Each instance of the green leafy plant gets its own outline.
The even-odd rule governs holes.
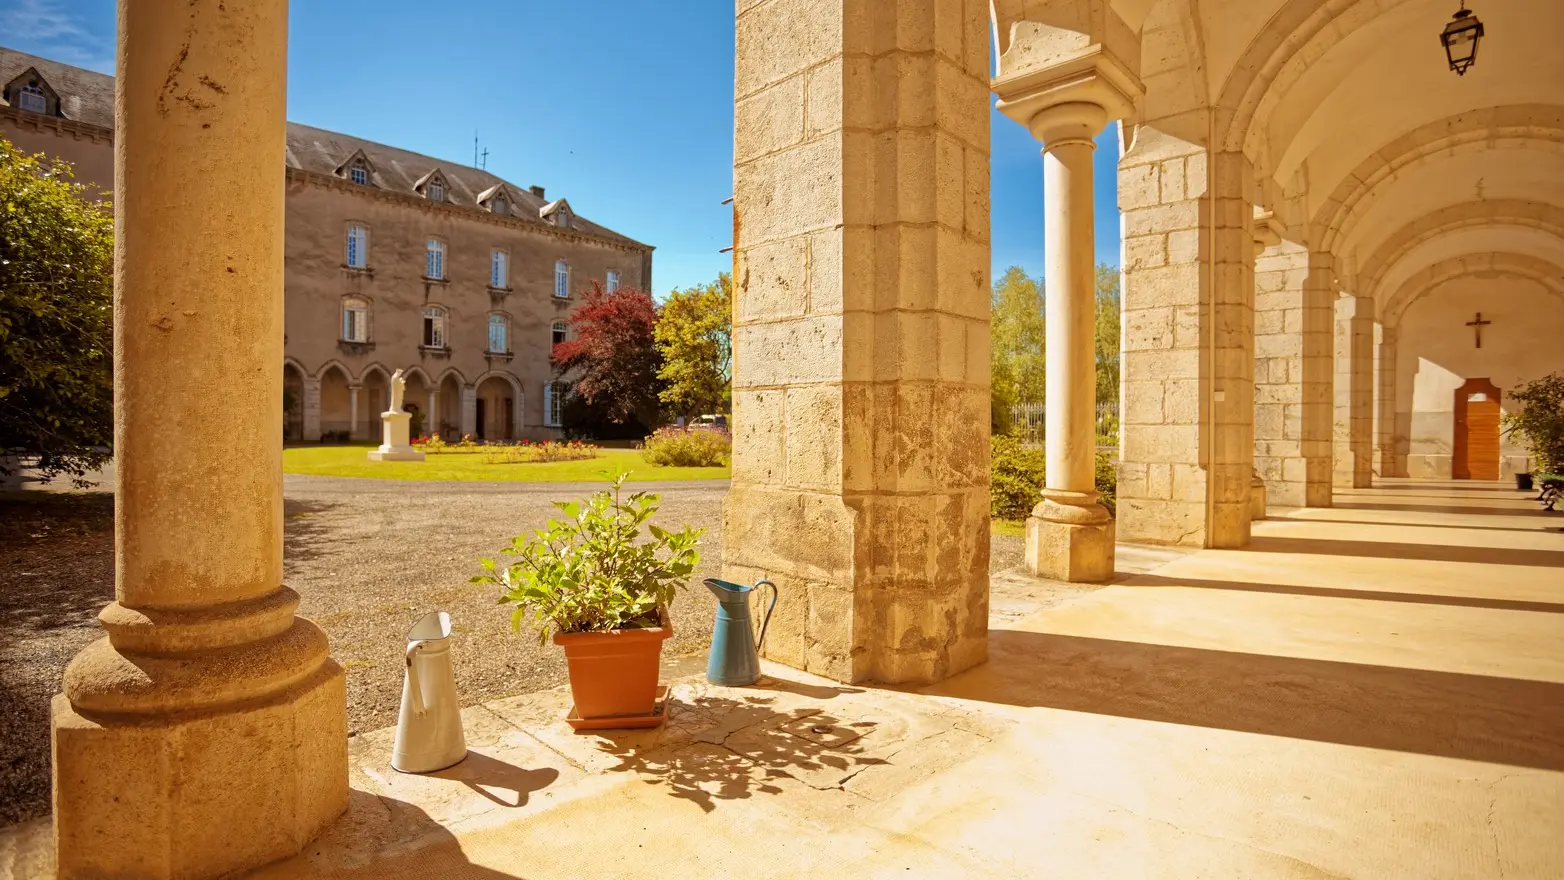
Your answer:
[[[513,605],[512,625],[517,631],[529,612],[544,644],[554,633],[578,633],[656,627],[664,624],[665,611],[700,559],[696,544],[703,531],[689,528],[674,533],[647,522],[658,508],[659,495],[639,491],[624,498],[622,488],[629,474],[619,474],[608,489],[596,492],[583,502],[554,502],[566,517],[549,521],[546,528],[514,538],[511,546],[501,552],[501,560],[485,558],[480,561],[486,573],[471,578],[473,583],[497,585],[504,589],[499,603]],[[644,525],[651,538],[640,541]]]
[[[1523,408],[1519,412],[1505,413],[1503,419],[1506,433],[1517,433],[1523,438],[1534,461],[1534,468],[1538,474],[1564,474],[1564,375],[1556,373],[1524,384],[1510,393],[1510,401],[1522,404]]]
[[[1016,436],[995,436],[991,437],[991,514],[995,519],[1018,520],[1027,518],[1041,498],[1041,491],[1045,484],[1046,458],[1043,448],[1026,446]],[[1100,451],[1096,456],[1094,474],[1095,489],[1100,495],[1099,501],[1111,515],[1116,515],[1117,463],[1112,455]]]
[[[731,436],[727,430],[716,426],[683,428],[668,425],[643,440],[642,451],[645,460],[655,466],[698,467],[722,466],[730,459],[732,446]]]

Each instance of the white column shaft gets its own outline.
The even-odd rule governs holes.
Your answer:
[[[1094,224],[1092,165],[1094,145],[1089,138],[1069,138],[1044,146],[1046,373],[1046,488],[1089,493],[1094,487],[1095,436],[1094,279]]]

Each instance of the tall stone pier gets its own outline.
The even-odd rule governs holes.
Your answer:
[[[347,806],[345,681],[320,628],[294,614],[299,596],[282,585],[281,461],[285,76],[287,4],[284,0],[119,0],[117,67],[115,322],[116,598],[99,616],[108,634],[72,660],[53,706],[54,825],[60,878],[202,878],[226,875],[295,853]]]
[[[986,5],[935,0],[776,0],[739,4],[736,29],[734,477],[725,510],[725,573],[736,581],[771,576],[782,596],[764,648],[770,658],[843,681],[930,682],[958,672],[986,658],[989,546],[989,32]]]

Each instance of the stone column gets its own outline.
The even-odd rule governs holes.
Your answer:
[[[739,5],[736,27],[734,446],[732,487],[725,502],[724,577],[745,583],[768,574],[783,592],[764,650],[774,660],[844,681],[931,682],[984,661],[988,621],[989,229],[988,25],[986,7],[935,0],[777,0]]]
[[[99,616],[107,634],[73,659],[52,707],[54,825],[59,877],[207,878],[236,873],[294,854],[347,806],[345,681],[320,628],[294,614],[300,597],[282,584],[281,390],[283,386],[284,124],[287,2],[120,0],[117,61],[115,322],[116,598]]]
[[[1388,477],[1406,476],[1404,462],[1399,453],[1399,445],[1397,437],[1397,328],[1392,326],[1381,326],[1376,360],[1377,378],[1376,408],[1377,412],[1376,439],[1380,475]]]
[[[320,413],[321,404],[320,400],[321,382],[319,378],[306,377],[303,381],[302,426],[302,441],[307,442],[319,443],[321,438]]]
[[[1094,487],[1095,461],[1094,233],[1092,164],[1095,138],[1108,121],[1104,107],[1074,101],[1049,107],[1031,118],[1030,130],[1044,145],[1046,316],[1046,476],[1042,499],[1026,522],[1025,560],[1029,570],[1040,576],[1069,581],[1097,582],[1112,578],[1115,563],[1114,524]]]
[[[348,388],[349,394],[349,434],[350,440],[358,440],[364,437],[360,425],[359,393],[361,386],[357,384],[350,384]]]
[[[437,406],[439,402],[438,394],[438,385],[428,389],[427,400],[427,408],[425,412],[425,424],[423,433],[427,436],[432,436],[438,433],[439,427],[438,411]]]
[[[461,386],[460,409],[460,426],[459,435],[477,435],[477,394],[475,385],[465,384]]]
[[[1249,541],[1254,461],[1254,264],[1249,161],[1239,152],[1211,152],[1153,124],[1142,124],[1136,132],[1134,146],[1120,161],[1119,198],[1124,217],[1123,368],[1124,401],[1117,517],[1117,536],[1129,541],[1212,547],[1241,547]]]
[[[1328,507],[1331,503],[1331,384],[1333,272],[1328,258],[1288,239],[1267,247],[1257,258],[1255,278],[1255,460],[1257,471],[1266,482],[1268,503],[1284,507]]]
[[[1345,294],[1335,303],[1335,376],[1334,449],[1333,484],[1343,488],[1366,488],[1372,486],[1373,408],[1373,372],[1372,368],[1374,307],[1372,299]]]

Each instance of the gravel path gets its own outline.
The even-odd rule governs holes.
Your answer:
[[[493,556],[514,536],[541,526],[556,512],[551,502],[581,497],[600,485],[412,482],[290,476],[285,478],[285,577],[302,596],[301,614],[316,621],[329,635],[334,657],[346,668],[349,731],[365,732],[394,724],[400,696],[405,632],[425,611],[446,610],[454,619],[453,655],[459,692],[465,705],[555,686],[566,681],[563,656],[551,646],[541,646],[533,630],[511,633],[508,610],[497,606],[495,589],[467,583],[482,556]],[[95,613],[112,598],[112,498],[103,494],[50,495],[29,493],[0,498],[0,618],[9,624],[0,644],[0,827],[48,812],[48,704],[70,657],[101,634]],[[721,570],[721,505],[728,486],[725,480],[634,485],[663,495],[656,521],[667,527],[704,527],[697,579]],[[711,599],[698,587],[683,592],[672,608],[674,635],[665,649],[665,660],[698,664],[708,647],[712,620]],[[1021,564],[1021,541],[1016,538],[993,538],[992,570],[998,571]]]

